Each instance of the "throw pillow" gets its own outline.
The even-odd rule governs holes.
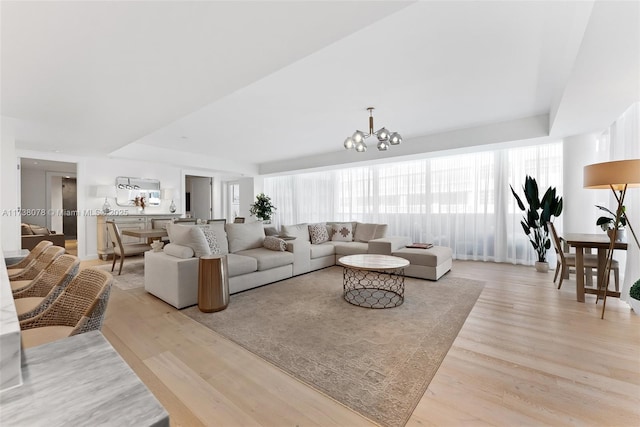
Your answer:
[[[21,226],[21,235],[33,235],[34,233],[30,226],[28,224],[22,223]]]
[[[349,242],[353,241],[353,237],[352,224],[350,223],[337,223],[333,224],[332,228],[331,241],[340,241]]]
[[[267,236],[264,240],[263,246],[264,248],[276,251],[286,251],[286,242],[282,239],[278,238],[274,236]]]
[[[207,227],[202,227],[202,231],[209,246],[210,250],[212,254],[221,254],[221,249],[216,238],[216,234],[211,228]]]
[[[325,223],[319,223],[317,224],[310,224],[308,227],[312,245],[313,244],[320,244],[329,241],[329,237]]]
[[[185,226],[177,224],[169,224],[167,227],[167,231],[171,242],[180,245],[187,246],[193,249],[194,253],[198,257],[211,254],[211,251],[201,228],[193,226]]]
[[[30,227],[34,235],[43,235],[45,236],[51,234],[47,228],[42,226],[32,224]]]
[[[172,243],[168,243],[164,248],[164,253],[178,258],[185,259],[191,258],[194,256],[194,252],[192,248],[185,246]]]
[[[362,242],[366,243],[370,240],[374,239],[375,234],[376,232],[377,224],[363,223],[358,223],[356,227],[355,233],[354,240],[358,242]]]

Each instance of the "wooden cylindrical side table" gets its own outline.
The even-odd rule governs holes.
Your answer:
[[[199,258],[198,291],[198,308],[203,312],[214,312],[223,310],[227,307],[229,300],[228,267],[227,255],[207,255]]]

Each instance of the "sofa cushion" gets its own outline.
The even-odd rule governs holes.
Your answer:
[[[332,225],[331,238],[332,241],[340,241],[349,242],[353,241],[353,228],[351,222],[345,223],[336,223]]]
[[[452,259],[452,251],[450,247],[434,246],[430,249],[408,248],[403,248],[393,252],[392,255],[403,258],[409,261],[411,265],[419,265],[429,267],[436,267],[445,262]]]
[[[255,258],[257,261],[257,270],[262,271],[291,264],[293,264],[294,256],[291,252],[278,252],[266,249],[261,247],[262,248],[251,249],[242,251],[236,254]]]
[[[283,225],[281,228],[281,236],[295,237],[298,240],[306,241],[310,241],[309,231],[307,222],[302,224],[290,225]]]
[[[319,223],[315,224],[311,224],[308,226],[310,239],[312,244],[320,244],[329,241],[329,235],[327,229],[326,223]]]
[[[331,242],[335,249],[335,254],[343,256],[345,255],[368,254],[368,244],[363,242]]]
[[[386,237],[388,226],[387,224],[377,224],[376,229],[374,235],[374,239],[377,239]]]
[[[266,236],[264,240],[263,245],[264,248],[276,251],[286,251],[286,243],[284,240],[274,236]]]
[[[227,259],[229,270],[229,276],[234,277],[239,275],[251,273],[257,271],[258,267],[257,261],[255,258],[236,254],[228,254]]]
[[[262,247],[265,236],[263,225],[261,222],[252,222],[248,223],[234,223],[226,224],[225,229],[227,234],[229,246],[229,251],[232,253],[236,253],[240,251]]]
[[[191,258],[194,256],[194,252],[192,248],[188,246],[185,246],[173,243],[168,243],[170,244],[165,245],[163,250],[167,254],[178,258],[185,259]]]
[[[187,246],[193,249],[196,257],[199,257],[211,254],[211,251],[203,232],[200,227],[175,224],[167,224],[167,231],[170,242],[180,245]]]
[[[361,242],[367,242],[375,238],[377,224],[363,223],[358,223],[354,235],[354,241]]]
[[[330,256],[335,254],[335,250],[334,245],[328,242],[322,244],[316,245],[312,245],[310,249],[310,255],[311,259],[322,258],[320,257]]]
[[[29,224],[22,223],[21,226],[21,235],[33,235],[34,233]]]

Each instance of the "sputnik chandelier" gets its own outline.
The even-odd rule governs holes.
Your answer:
[[[365,139],[373,135],[377,136],[378,142],[377,147],[379,151],[387,151],[390,145],[399,145],[402,141],[401,135],[396,132],[391,132],[383,127],[377,131],[374,132],[374,125],[372,113],[375,107],[369,107],[366,109],[370,112],[369,123],[369,133],[367,134],[359,130],[358,130],[344,141],[344,145],[345,149],[354,149],[358,152],[364,152],[367,150],[367,146],[365,142]]]

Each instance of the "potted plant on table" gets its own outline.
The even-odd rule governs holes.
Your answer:
[[[556,196],[556,189],[552,187],[548,188],[540,200],[537,182],[534,177],[526,176],[525,183],[523,189],[529,208],[527,209],[519,196],[511,186],[511,190],[517,202],[519,209],[526,212],[526,214],[521,222],[522,227],[525,233],[528,237],[537,254],[536,271],[547,272],[549,267],[546,258],[546,252],[550,249],[551,245],[547,223],[552,220],[552,217],[557,217],[561,214],[563,207],[563,201],[561,197]]]
[[[602,230],[607,232],[607,233],[610,238],[613,233],[614,229],[617,229],[616,234],[616,241],[624,241],[626,238],[626,231],[625,227],[627,224],[627,219],[625,213],[625,206],[622,206],[622,210],[621,215],[617,224],[613,224],[616,222],[616,214],[607,208],[602,206],[596,205],[597,208],[606,212],[612,216],[602,216],[597,219],[596,225],[600,226]]]
[[[631,286],[629,293],[630,297],[628,301],[629,304],[633,310],[637,315],[640,315],[640,278]]]
[[[270,197],[267,196],[263,193],[261,193],[256,196],[256,202],[250,206],[250,212],[251,216],[255,216],[254,215],[265,223],[270,223],[273,213],[277,208],[272,205]]]

